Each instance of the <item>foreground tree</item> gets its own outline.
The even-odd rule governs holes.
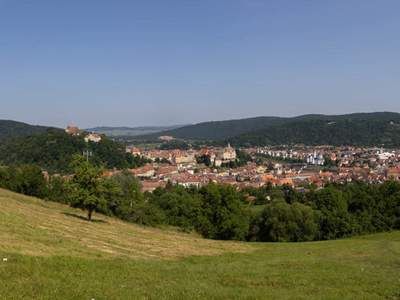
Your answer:
[[[252,222],[252,227],[250,233],[250,240],[265,242],[300,242],[318,240],[319,236],[318,226],[317,222],[320,212],[312,210],[310,207],[297,202],[290,204],[281,199],[275,199],[268,204],[262,212],[255,216]]]
[[[226,240],[244,240],[248,234],[249,228],[249,220],[246,206],[241,202],[240,197],[235,188],[231,186],[210,184],[202,187],[199,191],[199,195],[201,198],[201,210],[196,219],[195,230],[207,238]]]
[[[91,220],[93,211],[99,207],[105,206],[107,202],[104,196],[105,188],[104,180],[101,176],[102,170],[96,167],[93,167],[90,163],[86,161],[84,157],[79,155],[75,155],[74,160],[71,164],[74,168],[74,175],[68,182],[69,189],[70,205],[73,207],[77,207],[88,211],[88,220]]]

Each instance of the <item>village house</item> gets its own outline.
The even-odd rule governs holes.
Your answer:
[[[319,150],[309,150],[305,147],[294,150],[271,150],[266,148],[250,149],[245,149],[246,153],[264,153],[281,159],[286,157],[297,158],[303,157],[304,161],[311,156],[315,159],[321,158],[322,154],[332,160],[337,160],[339,169],[331,168],[329,172],[322,172],[322,167],[315,167],[299,164],[288,166],[288,164],[276,163],[277,160],[265,161],[260,164],[249,162],[244,166],[233,169],[227,168],[204,168],[204,164],[196,165],[195,156],[209,155],[217,167],[223,160],[236,159],[236,150],[229,146],[224,148],[204,148],[198,152],[194,150],[183,151],[178,149],[161,151],[141,151],[136,148],[127,148],[127,152],[140,154],[154,161],[153,165],[140,168],[135,171],[136,176],[153,178],[152,183],[147,183],[150,190],[151,185],[157,186],[154,182],[165,182],[169,180],[174,184],[178,184],[186,187],[192,185],[200,187],[211,182],[219,184],[229,184],[241,188],[245,186],[259,187],[268,184],[275,186],[282,186],[287,184],[291,186],[306,185],[313,183],[321,187],[330,182],[344,183],[359,180],[375,184],[383,182],[388,179],[400,180],[400,172],[395,171],[400,168],[400,163],[397,155],[379,159],[375,151],[359,148],[355,149],[347,147],[323,149],[323,147],[315,147]],[[166,158],[173,164],[160,163],[158,159]]]
[[[84,139],[87,144],[90,141],[97,143],[98,142],[102,139],[101,138],[98,134],[90,133],[92,134],[88,134],[87,137],[86,135]]]
[[[386,175],[387,179],[394,180],[398,180],[396,181],[400,180],[400,168],[391,168],[386,170]]]
[[[65,132],[66,132],[72,135],[80,135],[83,131],[81,130],[77,127],[72,127],[68,125],[66,129],[65,128]]]
[[[229,160],[227,161],[235,160],[236,158],[236,150],[228,144],[228,146],[224,148],[217,148],[213,149],[213,154],[219,158],[222,160],[220,161]]]
[[[145,167],[138,168],[137,171],[137,176],[140,177],[150,177],[154,176],[155,170],[153,166],[143,166]]]
[[[177,184],[183,186],[187,188],[191,186],[196,186],[197,188],[201,187],[201,183],[198,177],[191,177],[193,178],[188,178],[178,179]]]
[[[157,188],[158,187],[160,187],[165,188],[166,184],[165,182],[158,180],[143,180],[140,182],[142,186],[142,191],[147,191],[151,192]]]
[[[129,153],[133,154],[131,155],[136,155],[140,156],[141,152],[140,149],[136,148],[130,148],[128,145],[126,148],[126,152]]]

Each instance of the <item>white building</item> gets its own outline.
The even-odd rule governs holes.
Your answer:
[[[86,143],[89,141],[95,142],[95,143],[100,141],[101,139],[101,137],[97,134],[92,133],[88,135],[84,138],[84,139]]]
[[[316,166],[323,165],[325,161],[323,157],[323,156],[322,152],[318,153],[318,155],[315,149],[312,154],[307,158],[307,162]]]

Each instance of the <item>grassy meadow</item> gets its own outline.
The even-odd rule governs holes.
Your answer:
[[[95,213],[92,222],[85,220],[85,212],[65,206],[0,190],[0,299],[202,299],[400,299],[400,231],[332,241],[301,243],[250,243],[206,240],[195,234],[182,233],[172,228],[158,229],[134,225]]]

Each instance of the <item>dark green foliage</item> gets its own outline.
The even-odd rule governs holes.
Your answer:
[[[133,166],[130,166],[126,158],[129,157],[129,153],[126,153],[124,144],[119,144],[109,139],[104,135],[101,135],[101,140],[96,143],[89,141],[89,150],[93,152],[93,156],[90,157],[90,161],[97,166],[102,166],[108,169],[115,167],[119,169],[124,169],[130,167],[136,167],[136,162],[134,162],[135,157],[130,158]]]
[[[24,123],[15,121],[7,120],[0,120],[0,144],[5,141],[13,137],[29,135],[44,132],[50,127],[40,126],[31,125]]]
[[[356,229],[358,233],[364,234],[368,233],[372,233],[376,231],[383,231],[375,226],[374,227],[373,220],[374,208],[376,204],[376,200],[374,196],[376,193],[376,188],[361,181],[359,181],[355,184],[347,184],[343,189],[343,196],[346,200],[348,205],[348,212],[354,216],[358,225]]]
[[[17,192],[27,195],[36,197],[44,199],[47,195],[47,182],[45,177],[42,171],[39,166],[33,165],[23,165],[20,170],[19,187]]]
[[[205,154],[207,155],[203,155],[196,158],[196,162],[199,164],[205,164],[206,166],[210,166],[211,164],[211,158],[209,154]]]
[[[302,193],[298,193],[295,189],[288,185],[285,185],[283,190],[284,196],[285,201],[289,204],[292,204],[297,202],[304,203],[307,201]]]
[[[4,168],[0,168],[0,187],[11,191],[18,192],[19,178],[19,171],[17,168],[13,167],[2,167]]]
[[[85,161],[83,156],[76,155],[71,165],[74,167],[74,176],[67,182],[68,186],[68,194],[69,204],[73,207],[77,207],[88,211],[88,219],[91,220],[92,212],[96,210],[103,213],[110,214],[109,207],[115,205],[122,196],[123,192],[117,181],[101,176],[104,174],[104,170],[92,166],[89,162]]]
[[[68,182],[68,194],[69,202],[72,207],[77,207],[88,211],[88,219],[91,220],[92,212],[97,208],[103,206],[106,202],[102,195],[101,180],[101,173],[100,169],[94,167],[81,156],[76,156],[71,165],[74,167],[74,175]]]
[[[187,126],[154,134],[137,136],[138,139],[156,139],[160,136],[166,135],[185,140],[217,140],[235,136],[235,135],[252,131],[257,129],[264,128],[271,125],[280,124],[284,123],[286,119],[278,117],[257,117],[248,119],[210,122],[206,122]]]
[[[112,204],[111,209],[114,215],[123,220],[149,226],[154,226],[167,223],[165,211],[150,203],[145,203],[145,197],[141,190],[141,185],[139,180],[134,175],[134,174],[128,171],[122,171],[122,172],[114,174],[110,179],[118,183],[119,187],[121,188],[122,194],[113,201]],[[164,190],[160,188],[159,190],[164,194]]]
[[[135,177],[133,173],[126,170],[112,175],[111,179],[115,180],[119,185],[123,191],[124,205],[128,205],[132,207],[133,204],[142,203],[144,202],[143,194],[141,192],[141,185],[139,180]]]
[[[298,241],[323,240],[342,238],[356,235],[400,229],[400,181],[389,181],[379,186],[373,186],[360,181],[346,185],[332,184],[319,191],[310,185],[311,192],[300,194],[288,186],[274,188],[268,186],[257,189],[246,188],[239,192],[231,186],[209,184],[199,189],[193,186],[188,188],[167,184],[166,189],[159,187],[152,192],[140,192],[140,184],[132,174],[126,171],[117,174],[110,178],[101,175],[100,169],[85,161],[80,155],[76,160],[74,177],[67,183],[59,177],[54,177],[47,181],[39,167],[32,165],[25,165],[20,168],[9,167],[0,169],[0,187],[24,194],[38,197],[109,215],[113,215],[127,221],[150,226],[165,225],[177,226],[186,231],[195,231],[207,238],[228,240],[275,241],[293,242]],[[248,208],[255,204],[264,204],[262,209],[251,209],[251,214]],[[255,196],[255,200],[249,203],[246,195]],[[266,196],[270,197],[272,201],[267,200]]]
[[[353,184],[347,184],[343,186],[329,186],[319,191],[312,191],[302,196],[296,196],[290,188],[284,188],[286,201],[280,200],[274,200],[268,204],[262,213],[253,215],[249,239],[257,241],[280,241],[323,240],[342,238],[362,234],[386,231],[400,228],[400,182],[387,182],[379,187],[370,185],[363,182],[357,182]],[[307,216],[307,226],[300,227],[296,222],[300,219],[293,216],[300,215]],[[268,194],[273,195],[274,188]],[[317,227],[317,231],[313,232],[315,228],[314,223]],[[300,202],[305,204],[300,207]]]
[[[125,153],[125,158],[129,168],[137,168],[142,166],[146,164],[151,162],[151,160],[144,157],[142,157],[138,155],[133,155],[130,153]]]
[[[72,169],[69,165],[72,161],[72,154],[82,154],[82,152],[86,147],[83,137],[76,137],[59,130],[52,129],[48,129],[47,132],[31,135],[24,137],[16,137],[9,140],[0,147],[0,161],[7,165],[35,164],[46,170],[50,173],[72,173]]]
[[[224,143],[229,142],[237,147],[261,146],[286,144],[287,145],[297,144],[314,145],[330,145],[339,146],[343,145],[362,146],[374,146],[383,144],[387,147],[400,147],[400,125],[396,124],[390,124],[390,120],[358,120],[354,119],[346,120],[333,120],[315,120],[299,121],[276,126],[272,126],[265,129],[258,130],[244,135],[240,135],[222,142]]]
[[[141,204],[135,204],[132,210],[129,211],[128,220],[135,223],[150,226],[156,226],[162,224],[167,224],[167,219],[166,212],[159,208],[153,205],[143,203]]]
[[[189,150],[190,148],[190,147],[186,142],[178,140],[173,140],[171,141],[170,141],[163,143],[160,147],[161,150],[172,150],[176,149],[185,150]]]
[[[100,142],[96,143],[90,142],[87,145],[84,140],[84,135],[74,136],[62,131],[55,129],[48,129],[46,132],[22,137],[17,137],[7,140],[4,144],[0,146],[0,162],[6,165],[36,164],[50,173],[71,174],[73,169],[70,165],[73,155],[80,154],[88,150],[93,154],[90,158],[90,162],[96,166],[110,168],[135,168],[145,164],[147,160],[126,152],[124,144],[119,144],[103,136]]]
[[[163,194],[159,197],[156,197],[151,200],[151,204],[157,207],[166,213],[166,220],[169,225],[178,226],[185,230],[192,230],[194,226],[193,225],[193,220],[196,216],[196,213],[199,211],[200,203],[196,201],[197,199],[189,195],[184,189],[180,192],[175,189],[168,193]]]
[[[273,242],[302,242],[315,240],[319,238],[319,233],[317,220],[319,212],[314,211],[309,207],[299,203],[289,204],[282,200],[274,200],[259,214],[253,219],[252,234],[251,238],[258,241]]]
[[[199,140],[203,141],[210,140],[219,140],[231,138],[243,134],[247,134],[254,131],[264,129],[273,126],[301,121],[314,120],[336,121],[339,120],[360,120],[383,121],[388,123],[392,121],[400,125],[400,114],[387,112],[379,112],[377,113],[359,113],[343,115],[317,115],[315,114],[299,116],[291,118],[271,117],[268,116],[236,120],[232,120],[211,122],[207,122],[186,126],[172,130],[169,130],[153,134],[137,136],[138,139],[154,140],[163,135],[173,136],[175,138],[186,140]],[[257,145],[261,142],[265,144],[264,140],[258,141],[254,138],[246,145],[245,138],[240,137],[239,141],[233,145],[238,146],[241,141],[240,146],[247,147],[251,145]],[[222,141],[221,145],[226,145],[226,141]]]
[[[119,218],[126,221],[149,226],[155,226],[167,223],[167,219],[166,214],[164,211],[157,207],[148,203],[142,202],[132,202],[132,205],[122,204],[116,207],[115,211],[115,215]]]
[[[68,201],[68,189],[66,185],[66,181],[62,178],[60,177],[50,177],[48,183],[47,188],[48,186],[48,195],[47,200],[64,204],[69,204]]]
[[[373,224],[377,229],[377,231],[387,231],[393,229],[400,229],[400,183],[397,181],[390,181],[379,187],[378,191],[375,195],[375,204],[373,216]]]
[[[355,230],[357,226],[353,216],[347,212],[348,204],[342,193],[333,187],[328,187],[320,191],[312,191],[307,194],[307,200],[312,203],[312,208],[321,212],[320,226],[321,236],[322,239],[332,239],[354,235],[357,231]]]
[[[249,221],[246,208],[239,195],[233,186],[229,186],[209,184],[203,187],[199,190],[199,194],[202,198],[202,214],[198,218],[195,225],[196,231],[200,233],[206,238],[227,240],[231,239],[236,240],[244,240],[248,233],[249,225]]]
[[[158,224],[165,223],[169,225],[177,226],[186,231],[194,230],[201,234],[206,238],[227,240],[231,239],[238,240],[244,240],[248,234],[249,220],[246,207],[240,199],[240,196],[233,187],[210,184],[198,190],[194,187],[186,188],[179,186],[175,186],[167,190],[166,189],[158,188],[153,191],[147,204],[139,206],[142,209],[152,207],[152,216],[158,216]],[[152,218],[153,222],[157,218]]]
[[[47,182],[42,170],[38,166],[34,165],[24,165],[19,169],[13,167],[0,169],[0,187],[19,193],[44,199],[48,196]]]

